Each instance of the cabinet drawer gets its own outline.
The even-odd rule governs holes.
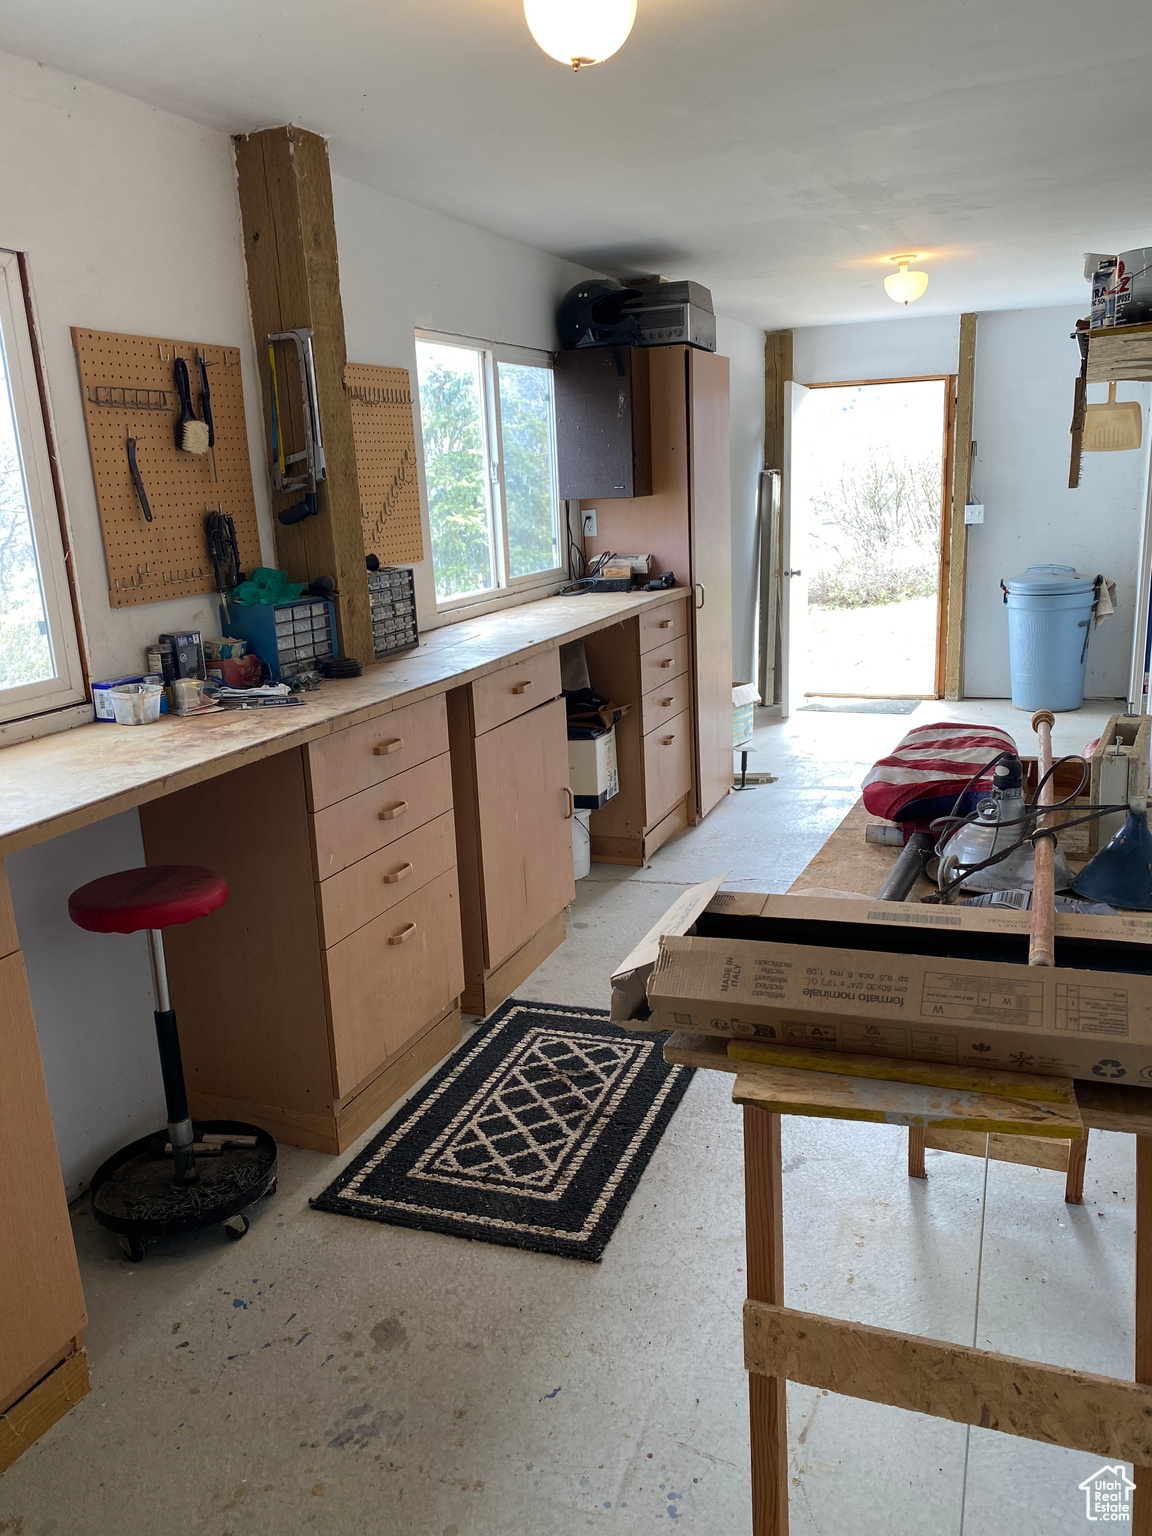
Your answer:
[[[336,1067],[336,1092],[342,1098],[399,1052],[436,1015],[451,1006],[463,989],[463,970],[456,871],[454,867],[327,951],[325,958]]]
[[[394,711],[309,744],[305,749],[309,808],[315,812],[448,751],[446,703],[442,695]]]
[[[660,685],[644,695],[642,701],[642,730],[646,735],[690,707],[691,682],[689,674],[685,672]]]
[[[313,814],[312,825],[317,879],[324,880],[389,845],[452,807],[450,756],[446,753]]]
[[[377,916],[388,911],[456,864],[455,819],[449,811],[317,885],[323,945],[333,946]]]
[[[692,739],[690,713],[686,711],[644,736],[646,825],[650,827],[659,821],[691,788]]]
[[[473,682],[470,686],[472,734],[477,737],[559,696],[561,689],[559,654],[557,649],[537,655]]]
[[[666,642],[644,654],[640,657],[641,692],[646,694],[688,671],[688,637],[681,637],[670,642]]]
[[[664,645],[673,640],[686,636],[688,623],[687,602],[682,600],[642,612],[639,620],[640,650],[642,654]]]

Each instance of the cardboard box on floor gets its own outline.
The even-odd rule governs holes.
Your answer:
[[[976,1062],[1001,1069],[1152,1085],[1152,917],[1129,913],[1106,918],[1062,913],[1056,919],[1057,967],[1027,967],[1028,914],[1007,909],[940,907],[855,900],[717,892],[718,880],[686,892],[613,977],[613,1019],[634,1030],[671,1030],[933,1062]],[[637,992],[641,976],[645,984],[647,1011]]]

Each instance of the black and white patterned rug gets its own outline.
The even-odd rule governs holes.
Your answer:
[[[315,1209],[598,1262],[691,1078],[693,1069],[663,1062],[664,1034],[631,1034],[611,1024],[605,1011],[510,1000],[502,1005],[311,1205]]]

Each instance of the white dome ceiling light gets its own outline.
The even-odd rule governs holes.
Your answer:
[[[600,62],[614,54],[627,39],[635,20],[636,0],[524,0],[525,17],[532,36],[544,52],[561,63],[571,64],[574,72],[585,66]]]
[[[921,271],[909,271],[910,262],[920,259],[916,253],[906,253],[890,256],[887,260],[898,263],[898,270],[884,278],[884,288],[890,298],[895,302],[907,305],[922,296],[929,284],[929,275]]]

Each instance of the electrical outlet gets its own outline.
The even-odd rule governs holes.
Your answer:
[[[582,528],[583,536],[595,538],[597,535],[597,515],[595,509],[587,509],[582,514]]]
[[[984,524],[984,504],[971,502],[965,505],[964,514],[964,520],[966,525]]]

